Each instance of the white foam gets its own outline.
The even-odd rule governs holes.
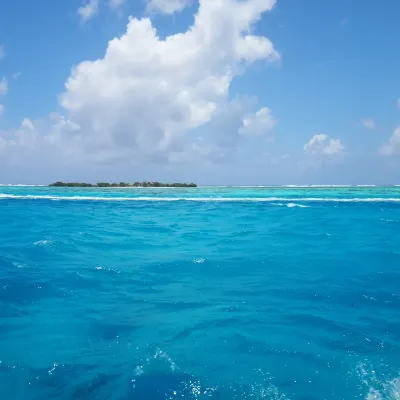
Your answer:
[[[396,400],[400,398],[400,378],[395,378],[395,379],[382,383],[379,389],[372,387],[370,388],[366,398],[366,400]]]
[[[65,201],[96,201],[119,202],[147,201],[150,202],[174,202],[178,201],[199,202],[283,202],[287,203],[302,202],[324,202],[347,203],[359,203],[382,202],[389,203],[400,202],[400,197],[396,198],[334,198],[312,197],[295,198],[273,197],[113,197],[91,196],[63,196],[41,195],[21,195],[1,194],[0,192],[0,199],[25,200],[42,200]]]
[[[20,263],[16,262],[11,263],[17,268],[22,269],[22,268],[26,268],[28,266],[25,264]]]
[[[319,185],[314,184],[312,185],[283,185],[280,187],[295,188],[343,188],[352,187],[352,185],[327,185],[323,184]]]
[[[300,208],[309,208],[310,206],[300,204],[292,203],[288,203],[286,206],[289,208],[299,207]]]
[[[289,208],[293,208],[297,207],[302,208],[309,208],[312,206],[302,205],[304,204],[290,203],[271,203],[272,205],[277,206],[284,206]]]
[[[50,240],[41,240],[34,243],[35,246],[46,247],[52,244],[53,242]]]
[[[284,185],[281,187],[294,188],[308,188],[311,186],[307,185]]]
[[[95,269],[99,271],[104,271],[113,272],[119,274],[120,274],[121,271],[116,270],[111,268],[105,268],[100,266],[96,266]]]
[[[333,187],[342,188],[342,187],[346,188],[347,187],[352,187],[352,185],[348,185],[344,184],[345,185],[311,185],[311,187],[328,187],[326,188]]]
[[[367,389],[368,391],[366,395],[365,400],[393,400],[400,399],[400,377],[392,377],[387,379],[377,376],[375,369],[370,365],[360,364],[358,367],[358,374],[363,384]]]

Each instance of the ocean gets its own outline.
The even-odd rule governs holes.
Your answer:
[[[297,400],[342,399],[389,400],[400,399],[400,187],[205,187],[182,189],[96,189],[1,186],[0,191],[0,400],[92,399],[139,400],[206,399],[236,400],[287,399]]]

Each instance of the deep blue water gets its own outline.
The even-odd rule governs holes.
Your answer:
[[[0,400],[92,399],[141,400],[192,399],[360,399],[375,400],[400,398],[400,188],[209,188],[187,189],[65,189],[30,187],[0,187]]]

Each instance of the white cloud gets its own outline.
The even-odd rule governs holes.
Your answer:
[[[189,141],[185,140],[182,147],[176,149],[172,149],[168,157],[169,162],[184,162],[199,165],[212,165],[224,163],[232,163],[236,158],[238,151],[251,142],[251,136],[245,136],[240,134],[240,130],[243,126],[243,121],[246,116],[249,115],[248,110],[254,107],[254,99],[249,98],[235,99],[220,106],[210,122],[206,124],[200,129],[196,131],[196,135],[191,135],[188,137],[195,136]],[[257,145],[263,145],[259,141]]]
[[[159,12],[165,14],[171,14],[182,11],[185,8],[190,4],[192,0],[148,0],[148,10],[150,11]],[[217,2],[220,0],[214,0]]]
[[[33,124],[31,120],[27,118],[24,118],[21,124],[21,128],[25,128],[25,129],[33,131],[34,129],[34,128]]]
[[[344,150],[344,146],[341,143],[339,139],[331,139],[328,135],[324,134],[320,134],[318,135],[314,135],[308,143],[304,145],[304,153],[312,155],[323,155],[332,156],[342,154]]]
[[[199,127],[212,119],[217,109],[227,102],[231,81],[245,65],[258,60],[275,60],[279,57],[270,41],[266,37],[255,36],[250,33],[253,23],[274,6],[275,0],[201,0],[194,24],[187,31],[160,39],[149,18],[141,19],[131,18],[125,34],[110,41],[104,58],[92,62],[87,60],[75,67],[65,86],[66,90],[60,97],[61,106],[68,112],[70,118],[82,127],[82,143],[86,151],[107,155],[113,148],[113,153],[130,154],[130,157],[161,156],[168,151],[178,149],[182,140],[187,132]]]
[[[5,50],[3,45],[0,45],[0,59],[1,61],[4,57],[5,58],[6,55]]]
[[[78,14],[80,18],[82,21],[86,21],[90,19],[95,16],[98,12],[99,8],[99,0],[88,0],[86,4],[78,9]]]
[[[16,72],[12,74],[12,78],[15,80],[17,80],[21,77],[22,73],[20,72]]]
[[[4,76],[0,81],[0,95],[6,95],[8,92],[8,82],[6,78]]]
[[[1,104],[0,105],[0,118],[2,116],[5,110],[5,106]]]
[[[392,135],[389,139],[388,142],[381,147],[381,154],[386,156],[399,155],[400,155],[400,126],[395,129],[395,130]]]
[[[60,178],[56,173],[75,170],[84,173],[96,165],[96,171],[107,166],[106,170],[131,171],[130,167],[140,165],[140,171],[146,171],[160,164],[170,164],[167,168],[176,168],[173,163],[201,161],[206,165],[228,161],[233,157],[241,144],[251,139],[238,133],[250,105],[230,100],[230,85],[235,76],[246,71],[246,66],[258,60],[273,61],[280,58],[268,38],[252,35],[253,24],[275,5],[275,0],[201,0],[193,24],[186,32],[171,35],[161,39],[149,19],[130,18],[125,34],[110,41],[104,57],[94,61],[84,61],[75,67],[65,85],[65,91],[60,96],[60,104],[66,115],[53,114],[40,120],[25,120],[18,129],[0,133],[0,174],[11,165],[18,165],[32,175]],[[272,118],[265,109],[259,116],[270,122]]]
[[[109,3],[110,7],[115,8],[120,7],[124,2],[125,4],[126,0],[109,0]]]
[[[376,129],[376,124],[374,120],[372,119],[364,119],[362,120],[361,121],[362,125],[367,129],[372,130]]]
[[[29,177],[34,169],[49,173],[50,165],[59,168],[58,173],[64,169],[79,163],[83,159],[83,155],[80,149],[78,133],[80,128],[77,125],[61,116],[54,113],[41,120],[35,121],[24,119],[19,128],[9,131],[0,132],[0,172],[10,170],[10,166],[20,166],[23,170],[24,176]]]
[[[271,109],[264,107],[255,113],[246,115],[243,120],[242,125],[239,130],[240,134],[245,136],[250,135],[262,135],[268,133],[276,124],[276,122],[272,115]]]

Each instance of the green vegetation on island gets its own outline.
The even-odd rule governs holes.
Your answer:
[[[138,187],[161,188],[167,187],[180,188],[192,188],[198,186],[194,183],[173,183],[169,184],[157,182],[142,182],[128,183],[124,182],[116,183],[112,183],[100,182],[96,184],[85,183],[73,182],[61,182],[59,181],[48,186],[53,187],[66,187],[99,188],[124,187]]]

